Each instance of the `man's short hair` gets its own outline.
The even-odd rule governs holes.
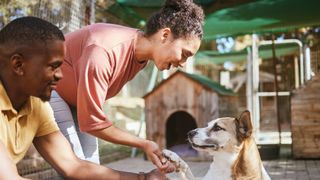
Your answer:
[[[30,16],[26,16],[28,17],[24,17],[18,18],[12,21],[5,26],[0,32],[0,45],[2,44],[11,43],[23,45],[21,44],[27,44],[35,42],[41,42],[46,43],[46,41],[51,40],[58,40],[65,41],[64,36],[62,32],[58,27],[54,25],[49,22],[39,18]]]

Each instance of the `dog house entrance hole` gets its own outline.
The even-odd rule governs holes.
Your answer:
[[[166,125],[166,144],[167,148],[175,152],[180,156],[197,156],[197,151],[192,148],[188,142],[187,138],[187,134],[189,131],[197,128],[196,122],[194,118],[188,113],[183,111],[178,111],[169,116]]]

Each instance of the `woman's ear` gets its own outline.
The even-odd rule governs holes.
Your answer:
[[[14,72],[18,75],[24,75],[24,69],[23,67],[25,62],[24,61],[23,57],[19,54],[13,54],[10,59],[10,65],[13,71]]]
[[[161,42],[164,43],[166,42],[169,37],[171,33],[171,29],[169,28],[164,28],[162,29],[161,30]]]

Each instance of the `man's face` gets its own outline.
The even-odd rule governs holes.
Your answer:
[[[33,96],[38,97],[44,101],[48,101],[51,95],[51,91],[55,89],[58,82],[62,77],[62,73],[60,67],[63,61],[65,52],[65,46],[63,41],[56,40],[48,41],[47,40],[46,44],[42,43],[37,45],[31,50],[30,55],[26,55],[26,58],[23,78],[24,90],[27,94]]]

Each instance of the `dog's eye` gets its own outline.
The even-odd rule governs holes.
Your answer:
[[[225,130],[225,129],[216,124],[215,124],[212,129],[212,131],[216,131]]]
[[[214,132],[215,131],[219,131],[223,129],[222,128],[218,126],[217,126],[213,127]]]

